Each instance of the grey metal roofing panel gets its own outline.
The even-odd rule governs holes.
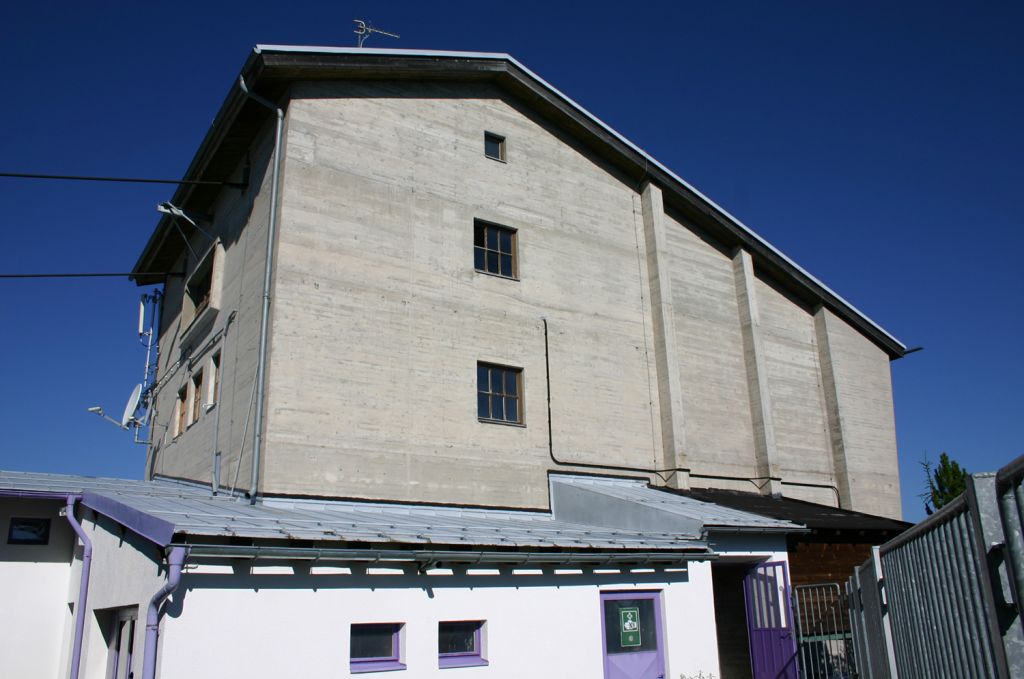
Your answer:
[[[174,525],[175,533],[188,536],[410,544],[617,550],[707,550],[707,544],[696,535],[618,530],[559,521],[547,513],[492,509],[467,509],[418,505],[397,505],[349,501],[313,501],[269,499],[255,505],[225,496],[213,496],[202,487],[163,481],[144,481],[0,471],[0,489],[57,493],[94,492],[143,513]]]
[[[551,475],[551,482],[586,487],[591,490],[620,499],[656,508],[663,511],[684,516],[701,521],[706,528],[738,528],[776,530],[801,530],[803,526],[796,523],[702,501],[690,497],[667,493],[651,487],[645,480],[569,475]]]

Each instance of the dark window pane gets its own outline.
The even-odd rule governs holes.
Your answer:
[[[494,227],[487,227],[486,232],[486,245],[489,250],[498,250],[498,230]]]
[[[512,262],[512,255],[501,255],[501,267],[500,274],[504,276],[513,277]]]
[[[498,159],[502,159],[502,155],[501,150],[502,140],[498,137],[494,135],[485,135],[485,154],[489,157]]]
[[[505,407],[505,419],[510,422],[519,422],[518,407],[518,398],[506,398],[504,403]]]
[[[489,403],[489,398],[487,394],[482,393],[478,393],[478,417],[488,419],[490,418]]]
[[[487,252],[487,264],[486,271],[493,273],[498,273],[499,271],[498,257],[499,257],[498,253],[494,252]]]
[[[477,647],[476,638],[480,622],[439,622],[438,649],[439,654],[465,654],[480,653]]]
[[[512,250],[512,232],[505,230],[501,230],[499,236],[500,251],[503,253],[511,254]]]
[[[499,395],[492,395],[490,398],[491,411],[490,418],[499,420],[504,419],[502,403],[503,398]]]
[[[630,599],[628,600],[605,600],[604,611],[607,654],[615,654],[657,650],[658,645],[656,631],[654,599]]]
[[[518,394],[517,384],[517,372],[511,370],[504,373],[504,394],[514,396]]]
[[[394,634],[396,630],[396,626],[392,624],[353,624],[351,628],[351,645],[350,658],[355,659],[388,658],[394,657]]]
[[[483,225],[475,222],[474,227],[474,245],[479,247],[483,247],[485,243],[485,235],[486,227]]]
[[[478,247],[474,249],[474,263],[475,269],[480,270],[485,270],[485,250]]]
[[[478,363],[477,373],[478,385],[478,391],[484,392],[489,391],[488,370],[487,366]]]
[[[502,393],[503,375],[505,371],[500,368],[490,368],[490,383],[491,387],[490,391],[493,393]]]

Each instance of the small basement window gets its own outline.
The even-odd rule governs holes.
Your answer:
[[[485,132],[485,156],[489,158],[501,161],[506,163],[506,148],[505,137],[491,132]]]
[[[517,231],[511,228],[479,220],[474,220],[474,263],[476,271],[513,279],[518,279],[517,244]]]
[[[50,518],[24,518],[12,517],[10,520],[7,543],[14,545],[48,545],[50,530]]]
[[[352,624],[350,634],[350,672],[355,673],[405,669],[406,665],[402,661],[402,639],[403,623],[370,623],[366,624]]]
[[[478,418],[483,421],[517,424],[523,424],[521,403],[523,369],[478,362]]]
[[[485,655],[484,648],[485,637],[484,633],[485,621],[450,621],[438,623],[438,645],[439,667],[444,668],[476,666],[488,665]]]

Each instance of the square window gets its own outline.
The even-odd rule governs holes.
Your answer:
[[[7,543],[17,545],[44,545],[48,544],[50,529],[50,518],[20,518],[12,517],[10,521]]]
[[[489,158],[504,162],[506,161],[505,144],[505,137],[491,132],[485,132],[485,156]]]
[[[517,252],[517,233],[515,229],[479,220],[474,220],[474,265],[476,270],[482,272],[513,279],[518,279]]]
[[[402,661],[402,634],[404,623],[369,623],[367,624],[352,624],[350,634],[350,671],[354,673],[403,669],[407,666]]]
[[[484,650],[485,637],[484,630],[486,621],[451,621],[438,623],[438,651],[440,668],[461,667],[488,665]]]
[[[522,369],[479,362],[477,366],[478,388],[478,418],[487,421],[517,424],[522,424],[522,410],[520,406],[520,400],[522,393]]]

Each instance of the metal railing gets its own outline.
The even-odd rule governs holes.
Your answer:
[[[1024,645],[1018,592],[1024,592],[1024,487],[1024,456],[997,472],[971,475],[964,494],[921,523],[873,551],[872,559],[856,569],[847,586],[857,666],[866,679],[1024,678]]]
[[[852,663],[852,640],[846,596],[839,584],[834,583],[795,586],[793,592],[797,635],[800,675],[801,679],[851,679],[856,676]]]

